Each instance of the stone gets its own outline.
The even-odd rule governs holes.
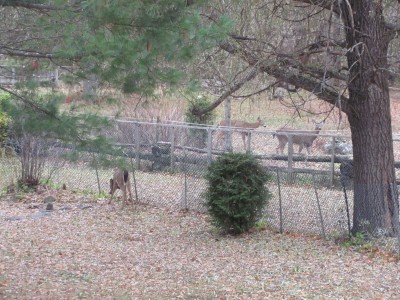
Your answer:
[[[48,196],[44,198],[43,202],[46,203],[52,203],[56,201],[55,197],[51,196]]]
[[[54,208],[53,203],[47,203],[46,207],[46,211],[52,211]]]

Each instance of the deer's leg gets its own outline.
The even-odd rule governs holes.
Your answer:
[[[109,199],[109,204],[111,204],[111,202],[114,197],[115,192],[119,189],[121,188],[116,184],[115,185],[115,186],[112,191],[111,194],[110,201]]]
[[[246,138],[247,134],[245,133],[240,134],[242,135],[243,145],[244,143],[244,148],[246,151]]]
[[[311,146],[306,146],[306,149],[309,156],[311,153]]]
[[[216,137],[217,142],[216,143],[216,148],[218,148],[221,144],[222,146],[222,144],[224,133],[223,131],[218,131]]]
[[[123,196],[123,202],[125,206],[127,203],[127,187],[126,183],[124,183],[122,188]]]
[[[110,179],[110,198],[108,204],[111,204],[112,199],[115,191],[114,183],[113,179]]]
[[[301,153],[303,149],[303,146],[305,145],[301,144],[299,146],[299,153]]]
[[[277,148],[276,149],[277,154],[279,154],[280,151],[280,154],[283,154],[284,149],[286,145],[287,141],[279,141],[279,144]]]
[[[126,183],[130,198],[131,202],[133,202],[133,199],[132,192],[130,179],[128,179],[127,183]]]

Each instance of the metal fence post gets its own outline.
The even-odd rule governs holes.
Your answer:
[[[98,190],[99,196],[101,193],[101,187],[100,182],[98,169],[98,165],[95,154],[92,151],[92,157],[94,162],[95,168],[96,178],[97,180]]]
[[[251,133],[249,129],[247,132],[247,143],[246,148],[247,146],[246,152],[251,152]]]
[[[335,159],[335,148],[336,138],[334,137],[332,137],[331,157],[330,174],[330,185],[332,186],[334,185],[334,181]]]
[[[212,131],[211,127],[208,127],[207,130],[207,160],[208,164],[211,164],[212,158]]]
[[[280,178],[280,174],[279,169],[276,170],[277,174],[277,178],[278,190],[279,208],[279,215],[280,229],[279,231],[282,235],[283,231],[283,223],[282,202],[281,191]]]
[[[131,169],[132,173],[134,187],[135,191],[135,194],[136,202],[139,202],[137,187],[137,185],[135,173],[135,168],[133,162],[132,156],[129,156],[130,158]]]
[[[138,123],[134,123],[135,125],[135,134],[134,138],[135,144],[135,151],[136,165],[137,169],[140,169],[140,129],[140,124]]]
[[[400,253],[400,227],[399,216],[398,189],[396,182],[390,184],[390,188],[391,192],[392,200],[394,204],[394,219],[397,221],[395,227],[396,225],[397,234],[396,232],[397,244],[397,250],[399,255]]]
[[[321,233],[324,239],[326,239],[325,228],[324,224],[323,217],[319,200],[319,198],[316,185],[315,178],[315,174],[313,173],[312,175],[313,179],[313,183],[316,199],[318,210],[320,223],[321,225]]]
[[[183,148],[184,152],[184,160],[183,164],[184,172],[184,183],[183,200],[183,205],[184,209],[187,209],[187,172],[188,174],[187,169],[187,151],[186,147]]]
[[[292,135],[290,134],[288,134],[288,183],[291,184],[293,183],[293,145]]]
[[[157,116],[156,121],[156,145],[159,141],[160,131],[160,127],[159,125],[161,121],[159,116]]]
[[[171,126],[172,127],[169,127],[171,132],[170,135],[171,138],[170,143],[170,164],[171,170],[174,170],[175,164],[175,153],[174,155],[175,149],[175,127]]]

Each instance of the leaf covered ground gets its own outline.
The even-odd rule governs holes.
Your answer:
[[[177,211],[142,205],[123,207],[119,201],[113,203],[63,191],[52,191],[55,200],[53,212],[44,211],[43,195],[32,195],[17,199],[11,198],[0,200],[0,299],[7,299],[400,299],[400,264],[394,257],[375,252],[356,252],[324,240],[286,234],[281,235],[267,229],[241,235],[237,237],[220,235],[207,221],[207,216],[198,213]]]

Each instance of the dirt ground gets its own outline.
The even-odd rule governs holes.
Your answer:
[[[119,202],[112,203],[62,191],[51,191],[55,199],[53,212],[44,211],[43,195],[31,195],[0,201],[0,299],[7,299],[400,299],[400,264],[393,256],[374,251],[357,252],[318,238],[287,234],[281,235],[267,228],[263,228],[237,237],[220,235],[209,223],[205,214],[172,210],[141,205],[125,207]]]

